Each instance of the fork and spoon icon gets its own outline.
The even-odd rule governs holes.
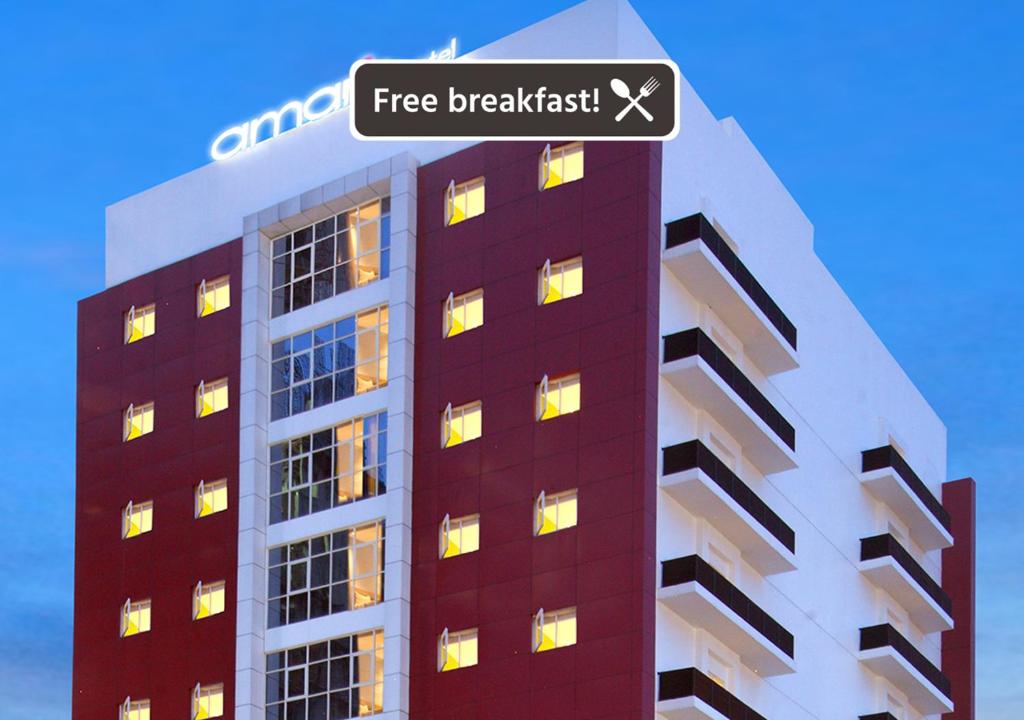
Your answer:
[[[633,97],[627,84],[622,80],[618,78],[612,78],[610,82],[611,88],[616,95],[629,101],[626,107],[614,118],[617,123],[622,120],[628,112],[634,108],[645,117],[648,122],[653,121],[653,117],[644,107],[639,104],[639,101],[648,97],[661,85],[652,75],[648,80],[640,89],[636,97]]]

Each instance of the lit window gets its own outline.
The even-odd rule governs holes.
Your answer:
[[[133,402],[124,412],[124,432],[123,437],[125,442],[153,432],[153,403],[147,403],[144,405],[135,405]]]
[[[275,627],[378,604],[383,600],[384,526],[381,521],[271,548],[269,552],[268,595],[268,627]]]
[[[583,277],[582,256],[556,263],[552,263],[549,259],[540,270],[538,286],[539,290],[538,299],[540,304],[548,304],[580,295],[583,291]]]
[[[219,412],[228,408],[228,378],[224,378],[207,383],[202,380],[196,390],[196,417],[201,418]]]
[[[197,290],[197,317],[204,317],[219,311],[226,309],[230,306],[230,276],[224,276],[211,280],[201,280]]]
[[[474,628],[450,633],[446,627],[439,638],[438,647],[438,671],[443,672],[476,665],[478,661],[478,630]]]
[[[228,500],[227,479],[208,482],[202,481],[196,486],[195,495],[195,518],[202,518],[226,510],[228,506]]]
[[[485,182],[483,176],[475,179],[456,185],[453,179],[448,187],[445,196],[445,225],[453,225],[473,217],[483,214],[485,207]]]
[[[580,411],[580,377],[578,373],[550,380],[546,374],[537,388],[537,419],[542,421],[563,415]]]
[[[155,333],[155,322],[156,310],[155,303],[139,308],[133,305],[125,315],[124,343],[129,344],[150,336]]]
[[[122,537],[126,539],[150,532],[153,525],[153,501],[147,501],[136,503],[129,501],[122,513]]]
[[[482,432],[482,404],[479,401],[453,408],[450,402],[442,415],[442,447],[446,448],[479,438]]]
[[[387,384],[388,362],[388,305],[382,305],[274,343],[272,347],[271,386],[271,420],[277,420],[379,388]]]
[[[377,714],[383,712],[384,646],[383,630],[377,629],[267,654],[266,662],[266,718],[297,720],[341,720]]]
[[[576,607],[546,613],[542,607],[533,618],[533,652],[541,652],[576,644],[577,632]]]
[[[193,598],[193,619],[198,620],[225,612],[225,582],[221,581],[205,584],[200,581],[194,589]]]
[[[456,297],[450,293],[444,304],[443,331],[443,337],[451,337],[481,326],[483,322],[483,290],[479,289]]]
[[[273,267],[271,316],[276,317],[389,276],[390,258],[390,198],[383,198],[365,204],[273,240]]]
[[[119,720],[150,720],[150,699],[133,700],[131,697],[126,697],[120,708]]]
[[[197,683],[192,694],[192,720],[203,720],[207,718],[221,717],[224,713],[224,689],[223,684],[208,685],[204,686]]]
[[[477,551],[479,547],[479,515],[468,516],[452,519],[446,514],[440,526],[439,545],[440,558],[448,558]]]
[[[386,491],[387,431],[387,412],[381,412],[347,421],[331,428],[272,445],[270,449],[269,487],[270,523],[276,523],[381,494]]]
[[[542,491],[537,499],[535,506],[534,531],[536,535],[542,535],[573,527],[577,524],[577,490],[572,490],[556,494],[548,495]]]
[[[583,178],[583,168],[584,154],[583,143],[572,143],[553,148],[548,144],[541,156],[540,165],[540,189],[543,190]]]
[[[151,631],[151,599],[146,599],[134,602],[129,598],[122,607],[120,627],[121,638]]]

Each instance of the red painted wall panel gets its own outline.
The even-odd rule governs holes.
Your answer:
[[[235,580],[237,569],[238,390],[241,322],[241,240],[236,240],[91,296],[79,304],[73,715],[76,720],[112,720],[125,696],[151,699],[152,717],[190,718],[190,694],[195,683],[225,683],[225,717],[232,718],[235,653]],[[231,275],[231,307],[201,319],[196,319],[196,288],[201,280]],[[191,619],[193,586],[198,581],[226,580],[226,612],[197,622]],[[212,380],[229,377],[229,409],[198,420],[194,416],[194,389],[200,380]],[[228,511],[194,520],[194,486],[201,480],[213,480],[228,477]],[[123,315],[131,305],[142,306],[152,302],[157,303],[156,334],[130,345],[123,345]],[[152,631],[127,638],[119,638],[120,608],[127,597],[152,600]],[[125,541],[121,538],[121,511],[128,501],[154,500],[153,531]],[[139,404],[155,401],[154,432],[127,443],[122,442],[122,413],[129,403]]]
[[[976,485],[972,477],[944,483],[942,487],[942,503],[951,515],[954,545],[942,551],[942,584],[952,601],[953,630],[942,633],[942,670],[950,679],[955,711],[942,716],[947,720],[975,720],[975,591]]]
[[[543,143],[483,143],[419,169],[415,381],[412,616],[410,701],[412,720],[443,718],[651,718],[654,710],[655,519],[661,144],[586,143],[584,179],[540,193],[537,167]],[[535,387],[545,373],[552,377],[573,372],[582,374],[582,411],[541,423],[534,421]],[[560,260],[583,255],[584,294],[543,307],[537,307],[537,272],[546,259]],[[578,644],[540,654],[531,653],[531,617],[540,606],[549,610],[577,606]],[[532,506],[537,494],[579,488],[579,526],[539,538],[532,536]],[[437,557],[437,527],[444,515],[481,515],[481,547],[478,552],[441,561]],[[443,193],[450,180],[458,182],[486,175],[486,213],[454,226],[443,228]],[[454,405],[483,400],[483,437],[443,451],[440,447],[440,416],[448,401]],[[480,287],[484,289],[484,326],[450,339],[441,339],[443,299]],[[436,671],[437,637],[446,625],[451,631],[479,627],[479,665],[441,674]]]

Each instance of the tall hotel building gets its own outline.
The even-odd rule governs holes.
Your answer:
[[[358,142],[343,110],[115,204],[107,212],[106,289],[79,305],[74,720],[323,720],[372,715],[388,720],[642,719],[789,720],[973,718],[973,481],[946,482],[946,429],[815,255],[812,226],[733,118],[716,119],[683,80],[678,138],[669,142]],[[471,53],[476,58],[660,58],[666,54],[628,3],[592,0]]]

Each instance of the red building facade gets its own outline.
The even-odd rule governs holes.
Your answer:
[[[586,143],[586,174],[580,181],[540,191],[537,171],[543,143],[484,143],[420,168],[418,185],[413,525],[410,709],[413,718],[651,718],[654,711],[655,522],[661,146],[647,143]],[[543,653],[531,653],[531,619],[539,609],[576,608],[577,644]],[[580,412],[537,422],[536,388],[544,375],[556,377],[579,372],[581,393]],[[544,264],[582,256],[584,294],[550,304],[538,304],[538,274]],[[577,526],[542,536],[534,535],[533,516],[536,497],[577,489]],[[483,176],[486,181],[486,214],[445,227],[443,198],[446,186]],[[451,518],[479,514],[480,551],[439,560],[437,527],[447,513]],[[474,627],[478,631],[479,664],[454,672],[437,672],[438,638],[446,627],[451,632]],[[484,326],[443,339],[442,309],[447,296],[483,289]],[[482,404],[482,437],[442,450],[441,419],[446,405]]]
[[[127,697],[149,699],[152,717],[189,718],[192,687],[223,684],[225,707],[233,706],[235,654],[235,576],[237,569],[238,382],[240,347],[240,282],[230,283],[230,307],[197,318],[197,290],[204,280],[241,277],[241,240],[236,240],[131,280],[82,301],[79,305],[76,536],[73,715],[76,720],[112,720]],[[196,519],[195,492],[198,483],[227,479],[227,510]],[[193,595],[197,582],[211,583],[225,581],[224,612],[194,621]],[[197,419],[196,386],[222,378],[228,379],[228,408]],[[121,610],[128,599],[151,601],[151,631],[120,637]],[[154,303],[158,332],[126,345],[125,313]],[[153,432],[125,442],[123,432],[126,407],[153,402]],[[122,538],[124,508],[152,501],[152,530],[134,537]]]

